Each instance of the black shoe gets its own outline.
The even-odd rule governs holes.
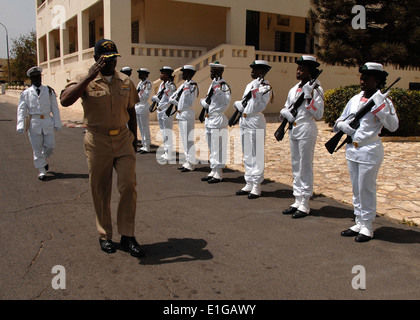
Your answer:
[[[113,240],[105,240],[99,239],[101,250],[107,253],[115,253],[116,251],[116,245],[111,241]]]
[[[297,211],[297,208],[295,207],[291,207],[287,209],[282,212],[282,213],[286,215],[293,214]]]
[[[48,172],[49,168],[49,167],[48,163],[47,165],[44,166],[46,167],[44,167],[47,172]]]
[[[132,255],[130,256],[139,257],[144,257],[145,255],[143,251],[141,250],[140,245],[139,245],[134,237],[122,236],[121,235],[121,239],[120,244],[123,249],[123,250],[127,251]]]
[[[250,192],[242,190],[238,190],[237,192],[236,190],[236,195],[238,196],[245,195],[249,195]]]
[[[203,182],[211,180],[213,177],[211,176],[207,176],[202,178],[201,177],[201,181],[205,181]]]
[[[195,170],[186,169],[188,168],[183,168],[183,169],[179,171],[184,172],[191,172]]]
[[[256,194],[250,193],[248,195],[248,199],[256,199],[260,197],[261,196]]]
[[[341,232],[341,236],[346,237],[353,237],[359,235],[359,233],[354,231],[350,229],[348,229],[346,230]]]
[[[179,169],[177,170],[182,170],[186,168],[182,166],[181,166],[177,168]]]
[[[211,184],[219,183],[223,180],[221,179],[213,178],[209,180],[208,183]]]
[[[141,154],[146,154],[150,152],[142,150],[141,150],[137,152]]]
[[[40,175],[39,174],[38,179],[42,181],[46,181],[47,180],[47,176],[45,175]]]
[[[359,233],[355,238],[355,242],[367,242],[374,238],[373,237],[367,236]]]
[[[294,219],[297,219],[306,217],[308,214],[302,211],[298,210],[292,215],[293,220]]]

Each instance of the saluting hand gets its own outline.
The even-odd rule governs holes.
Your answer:
[[[96,62],[89,70],[89,72],[87,77],[92,80],[96,78],[99,73],[103,68],[105,65],[105,59],[102,55]]]

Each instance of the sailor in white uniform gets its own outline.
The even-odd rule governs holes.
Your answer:
[[[271,68],[265,60],[256,60],[249,66],[252,68],[251,75],[253,81],[248,84],[244,92],[243,100],[234,102],[234,108],[238,110],[241,114],[239,122],[245,172],[244,176],[246,183],[245,187],[237,191],[235,195],[248,195],[248,199],[255,199],[261,197],[261,184],[264,180],[265,158],[265,147],[266,121],[263,113],[270,99],[272,89],[267,80],[263,80],[265,76]]]
[[[206,181],[211,184],[221,182],[223,179],[223,169],[225,168],[227,152],[228,124],[228,120],[225,114],[231,100],[231,91],[230,87],[222,77],[224,71],[225,65],[220,64],[219,60],[212,63],[210,63],[210,75],[212,82],[208,91],[207,97],[202,99],[200,103],[206,112],[205,115],[205,127],[206,137],[210,154],[210,164],[211,172],[207,176],[202,178],[201,181]]]
[[[23,133],[26,129],[33,149],[34,165],[39,171],[38,179],[43,180],[47,180],[46,176],[49,166],[47,162],[48,158],[52,155],[55,147],[55,139],[54,130],[57,131],[61,130],[62,126],[56,95],[54,91],[51,87],[42,85],[42,68],[38,67],[33,67],[27,71],[27,75],[31,80],[32,86],[22,92],[19,101],[17,111],[17,133]]]
[[[182,172],[187,172],[194,171],[197,163],[194,140],[195,114],[194,110],[191,108],[198,94],[198,85],[192,79],[196,72],[195,68],[191,65],[186,65],[181,68],[182,74],[182,79],[185,81],[171,97],[168,103],[177,107],[176,117],[178,122],[180,137],[182,143],[186,162],[178,169]]]
[[[304,55],[295,62],[298,64],[296,75],[297,80],[301,80],[289,92],[285,106],[280,113],[280,122],[285,118],[291,123],[289,133],[289,141],[291,152],[291,158],[293,178],[293,193],[295,201],[289,208],[283,211],[283,214],[291,214],[294,219],[306,217],[310,212],[309,201],[313,194],[313,163],[315,147],[318,131],[316,121],[322,118],[324,110],[324,95],[318,79],[311,85],[310,81],[319,71],[317,69],[320,65],[314,56]],[[295,102],[301,94],[304,94],[304,100],[297,110],[297,114],[293,115],[291,111]]]
[[[173,83],[173,78],[172,74],[174,70],[170,66],[165,66],[160,69],[160,78],[162,82],[159,87],[158,93],[151,98],[151,101],[157,103],[157,116],[160,128],[162,135],[164,147],[164,153],[160,160],[167,161],[172,160],[173,156],[173,116],[166,116],[166,111],[169,106],[169,100],[170,98],[176,90],[176,87]]]
[[[140,81],[137,86],[137,90],[139,97],[140,101],[135,106],[137,121],[141,137],[142,145],[139,152],[142,154],[151,152],[151,138],[149,120],[150,120],[149,109],[150,105],[148,101],[151,94],[152,84],[148,78],[148,76],[150,73],[147,68],[141,68],[137,70]]]
[[[394,133],[398,128],[399,120],[392,102],[388,97],[388,93],[382,94],[380,89],[384,87],[388,73],[383,69],[383,65],[375,62],[368,62],[358,70],[361,74],[360,80],[361,92],[349,100],[341,116],[337,120],[334,128],[335,132],[341,131],[350,136],[353,142],[346,145],[346,157],[353,190],[353,202],[355,218],[355,225],[341,233],[342,236],[355,237],[355,242],[365,242],[371,240],[374,234],[372,225],[376,215],[376,183],[379,169],[384,157],[384,149],[379,135],[383,127]],[[355,131],[349,124],[352,120],[355,113],[370,100],[374,100],[375,106],[360,121],[360,125]]]

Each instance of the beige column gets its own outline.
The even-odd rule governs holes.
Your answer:
[[[241,6],[236,6],[227,9],[226,22],[226,38],[227,44],[236,45],[245,45],[246,41],[246,8]]]
[[[104,8],[104,38],[112,40],[116,43],[118,50],[122,57],[128,58],[131,54],[131,0],[103,0]]]

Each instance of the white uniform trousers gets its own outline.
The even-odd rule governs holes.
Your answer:
[[[244,178],[247,183],[257,184],[261,184],[264,180],[265,158],[264,150],[265,148],[265,139],[266,129],[252,129],[240,128],[240,132],[242,144],[243,157],[245,172]]]
[[[194,120],[192,119],[190,120],[178,120],[178,122],[180,137],[182,144],[184,152],[184,154],[186,162],[193,165],[197,164],[195,149],[195,145],[194,128]]]
[[[353,190],[353,199],[354,213],[356,217],[357,226],[351,229],[357,232],[360,232],[368,236],[373,236],[372,225],[376,215],[376,183],[378,174],[382,161],[375,164],[368,164],[355,162],[347,159],[347,163]],[[368,229],[364,231],[361,229],[364,225]],[[355,228],[359,230],[354,230]]]
[[[206,137],[210,154],[210,167],[212,170],[217,169],[221,169],[225,168],[227,152],[228,128],[206,128]]]
[[[310,137],[306,139],[289,139],[291,152],[291,158],[293,178],[293,195],[296,197],[300,197],[305,198],[308,202],[313,193],[313,182],[314,178],[313,173],[313,163],[315,146],[317,136],[313,137]]]
[[[160,127],[163,141],[165,155],[169,158],[167,160],[174,158],[173,157],[173,116],[171,117],[167,117],[165,113],[166,109],[165,109],[161,111],[157,111],[159,127]]]
[[[29,127],[28,133],[29,139],[33,150],[34,164],[37,169],[44,168],[47,164],[47,159],[53,154],[55,146],[55,137],[54,133],[50,134],[43,134],[45,133],[38,134],[34,133]]]
[[[150,150],[151,142],[151,138],[149,120],[150,117],[149,114],[150,113],[147,107],[144,107],[139,110],[136,115],[137,119],[137,122],[141,137],[142,145],[146,148]]]

